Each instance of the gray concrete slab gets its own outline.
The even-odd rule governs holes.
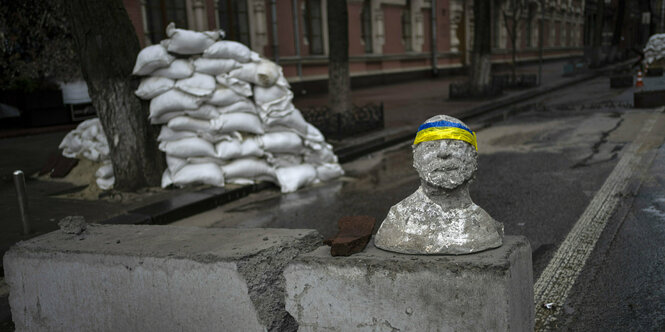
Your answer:
[[[233,229],[217,230],[192,227],[112,225],[90,225],[82,235],[72,235],[57,231],[18,244],[8,251],[4,257],[5,277],[10,289],[10,306],[17,331],[202,331],[222,330],[235,331],[295,330],[294,321],[284,310],[282,269],[298,254],[312,250],[321,243],[319,234],[312,230],[263,229]]]
[[[517,236],[507,236],[502,247],[470,255],[448,256],[405,255],[379,250],[371,244],[364,252],[348,257],[331,257],[328,247],[322,247],[311,253],[299,256],[285,269],[286,289],[286,308],[299,324],[299,331],[532,331],[534,318],[531,257],[531,249],[525,237]]]

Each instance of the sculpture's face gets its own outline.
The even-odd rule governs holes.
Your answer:
[[[457,140],[445,140],[428,141],[420,143],[413,148],[413,165],[419,174],[420,178],[431,185],[451,190],[458,187],[473,177],[477,168],[477,153],[474,147],[465,142]]]

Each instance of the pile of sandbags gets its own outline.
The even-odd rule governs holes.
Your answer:
[[[263,58],[239,42],[220,40],[220,32],[198,32],[176,29],[172,22],[167,28],[167,39],[156,45],[146,47],[138,54],[133,74],[144,76],[136,92],[137,97],[150,101],[150,122],[163,125],[158,139],[160,150],[166,153],[167,169],[163,175],[162,186],[201,183],[219,186],[229,183],[247,184],[257,181],[271,181],[281,186],[282,192],[292,192],[303,186],[339,177],[344,173],[331,148],[319,130],[304,120],[299,110],[292,105],[293,94],[280,66]]]
[[[60,143],[59,148],[63,150],[62,155],[69,158],[84,158],[96,162],[100,162],[103,164],[97,171],[95,175],[97,184],[101,189],[106,190],[112,188],[115,179],[110,161],[109,152],[109,148],[105,134],[98,118],[94,118],[82,122],[74,130],[70,131]]]
[[[665,58],[665,34],[661,33],[662,34],[656,34],[651,36],[648,41],[644,49],[644,60],[647,64],[651,64],[664,58]]]

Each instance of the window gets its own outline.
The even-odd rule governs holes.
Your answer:
[[[371,10],[371,4],[369,0],[365,0],[363,3],[363,6],[361,14],[361,37],[364,43],[365,53],[373,53],[372,33]]]
[[[305,3],[305,22],[304,27],[305,37],[309,43],[309,53],[313,55],[320,55],[324,54],[323,43],[322,29],[321,6],[320,0],[307,0]]]
[[[411,22],[411,13],[410,6],[411,8],[410,0],[406,0],[406,5],[402,13],[401,21],[402,25],[402,37],[405,47],[405,51],[412,51],[411,34],[412,27]]]
[[[250,35],[247,2],[246,0],[219,0],[218,12],[220,28],[224,30],[226,34],[225,39],[237,41],[246,45],[250,46]]]
[[[155,44],[166,38],[165,31],[166,27],[170,22],[174,22],[177,28],[188,28],[186,4],[184,0],[146,0],[147,29],[151,43]]]

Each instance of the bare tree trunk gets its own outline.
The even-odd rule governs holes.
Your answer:
[[[491,50],[491,23],[490,2],[485,0],[474,0],[474,27],[473,44],[471,60],[470,75],[470,87],[473,94],[479,94],[483,92],[490,82],[491,64],[490,60]]]
[[[510,8],[512,17],[509,25],[508,15],[503,10],[502,12],[504,19],[504,24],[509,36],[511,44],[511,61],[512,79],[514,83],[516,79],[516,73],[517,33],[522,14],[523,4],[522,0],[513,0],[508,3],[510,3]]]
[[[61,0],[65,10],[76,44],[84,77],[87,83],[93,104],[99,116],[109,144],[115,179],[115,189],[125,191],[132,191],[141,187],[159,185],[164,164],[163,157],[156,144],[156,129],[148,121],[148,104],[139,100],[133,93],[138,84],[137,78],[131,76],[134,63],[140,48],[137,37],[121,0],[90,1],[86,0]]]
[[[327,0],[328,22],[328,32],[330,48],[329,55],[329,76],[328,85],[329,103],[332,110],[336,113],[348,112],[351,108],[350,81],[348,57],[348,12],[346,0]]]
[[[597,11],[595,24],[593,33],[592,54],[592,67],[600,67],[602,60],[602,38],[605,20],[604,18],[605,14],[605,8],[604,1],[597,1]]]
[[[619,56],[620,46],[622,39],[623,28],[624,22],[626,2],[625,0],[619,0],[618,2],[617,9],[615,15],[615,21],[611,48],[609,58],[610,61],[615,61]]]

